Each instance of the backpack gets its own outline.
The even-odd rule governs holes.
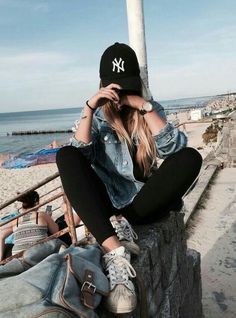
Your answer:
[[[108,280],[103,272],[101,264],[101,251],[97,245],[89,245],[85,247],[70,246],[62,252],[54,252],[54,246],[58,250],[58,240],[54,240],[48,242],[36,245],[24,252],[23,259],[19,260],[14,259],[5,265],[0,267],[0,292],[1,296],[0,309],[0,317],[9,318],[34,318],[39,317],[62,318],[66,317],[97,318],[98,316],[94,310],[100,303],[103,296],[107,296],[109,292],[109,285]],[[16,270],[14,277],[14,265]]]

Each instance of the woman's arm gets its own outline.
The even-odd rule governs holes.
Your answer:
[[[153,136],[158,134],[159,133],[161,129],[165,127],[167,122],[165,121],[167,120],[162,119],[158,113],[154,111],[147,113],[144,115],[144,118]]]
[[[187,143],[187,139],[186,135],[171,124],[171,123],[167,122],[163,107],[155,101],[150,101],[153,106],[154,111],[147,113],[143,116],[152,134],[155,141],[158,155],[158,157],[163,159],[185,147],[186,147]],[[135,109],[140,110],[146,101],[142,97],[136,96],[125,96],[121,102]]]
[[[5,238],[11,234],[12,234],[13,230],[13,225],[10,223],[6,225],[7,226],[3,228],[2,226],[0,229],[0,261],[2,261],[4,256],[5,246]]]
[[[83,110],[82,113],[80,120],[80,122],[77,130],[74,136],[76,140],[81,142],[85,144],[89,144],[91,141],[92,140],[91,135],[91,131],[93,115],[93,111],[86,105]]]
[[[102,88],[88,101],[87,102],[83,110],[79,125],[75,134],[75,137],[77,141],[81,141],[85,144],[89,144],[92,140],[91,133],[93,114],[97,107],[101,107],[103,105],[109,100],[119,103],[119,98],[117,93],[116,93],[114,89],[119,89],[120,87],[119,85],[115,84],[111,84],[106,87]]]
[[[164,128],[167,122],[165,118],[161,117],[159,113],[155,111],[154,111],[147,113],[143,116],[152,134],[153,135],[157,135],[160,131],[163,127]],[[139,96],[127,95],[129,96],[125,96],[122,101],[123,104],[135,109],[140,110],[145,102],[146,102],[144,98]]]
[[[51,217],[51,216],[43,212],[39,212],[41,217],[43,217],[44,220],[47,224],[48,230],[50,234],[53,234],[59,231],[59,227],[58,226]]]

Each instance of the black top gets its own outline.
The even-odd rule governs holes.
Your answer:
[[[138,165],[136,158],[137,149],[137,145],[136,144],[132,145],[134,146],[133,163],[133,172],[135,179],[144,183],[146,183],[146,182],[148,178],[149,177],[144,176],[144,172],[142,168]]]

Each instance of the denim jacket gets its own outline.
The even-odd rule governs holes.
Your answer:
[[[92,129],[92,141],[86,144],[85,142],[77,141],[73,136],[71,140],[71,145],[80,149],[90,162],[93,168],[105,185],[109,196],[112,203],[115,208],[120,209],[131,203],[144,184],[144,183],[135,179],[133,172],[133,162],[126,142],[120,142],[115,131],[106,120],[103,113],[102,108],[97,108],[93,116]],[[160,131],[157,135],[153,136],[156,145],[158,157],[164,159],[187,145],[187,138],[185,134],[177,129],[172,124],[168,122]],[[158,103],[154,101],[151,101],[155,110],[162,118],[166,119],[163,107]],[[76,128],[80,120],[75,123]]]

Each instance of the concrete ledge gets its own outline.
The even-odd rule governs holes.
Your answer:
[[[220,166],[221,165],[221,161],[217,159],[211,159],[202,169],[198,180],[197,183],[192,191],[185,197],[184,202],[184,212],[185,214],[184,219],[184,223],[187,224],[192,214],[196,208],[197,205],[210,182],[215,173]]]
[[[184,213],[179,213],[171,212],[170,216],[157,223],[145,226],[139,226],[135,228],[139,236],[139,245],[141,249],[141,253],[139,257],[133,260],[132,264],[137,271],[138,279],[141,279],[145,296],[140,297],[141,293],[137,284],[138,304],[136,311],[132,313],[124,315],[119,315],[119,317],[136,318],[202,318],[201,291],[200,262],[200,254],[195,251],[187,249],[185,234],[185,226],[183,221]],[[116,316],[106,312],[101,306],[98,317],[107,318]]]

